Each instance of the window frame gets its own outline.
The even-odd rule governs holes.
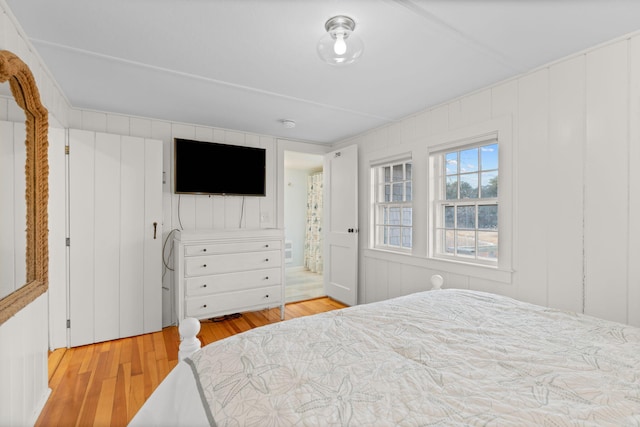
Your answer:
[[[498,267],[500,259],[500,253],[497,258],[481,257],[478,252],[479,233],[497,233],[497,247],[499,251],[501,235],[499,231],[500,205],[500,145],[496,135],[473,141],[463,141],[429,153],[429,163],[433,178],[431,205],[432,226],[430,227],[432,258],[485,266]],[[455,173],[447,173],[447,156],[453,153],[457,153],[457,163],[459,163],[461,152],[478,149],[478,165],[476,171],[466,172],[457,167]],[[489,229],[481,228],[479,224],[479,210],[481,206],[497,206],[497,225],[495,229]],[[482,184],[481,177],[482,173],[497,172],[497,195],[490,197],[482,197]],[[481,148],[496,145],[498,149],[498,163],[495,168],[482,169],[481,158]],[[461,197],[460,193],[462,176],[477,175],[477,189],[478,193],[476,197]],[[459,226],[458,221],[458,210],[465,207],[474,207],[474,214],[471,227]],[[459,253],[460,246],[458,240],[462,234],[473,235],[473,255]],[[452,176],[456,176],[456,198],[448,198],[447,181]],[[453,208],[453,226],[447,226],[446,208]],[[448,235],[453,235],[453,253],[446,251]]]
[[[402,156],[392,159],[388,159],[371,164],[371,168],[372,220],[372,237],[371,248],[376,249],[407,254],[411,254],[413,250],[414,240],[413,236],[415,223],[413,219],[414,201],[414,174],[413,161],[411,156]],[[393,184],[402,183],[402,201],[393,200],[387,201],[379,199],[385,195],[384,187],[389,185],[393,188]],[[399,236],[400,242],[399,246],[384,242],[384,234],[381,230],[387,230],[392,227],[401,229]],[[393,208],[399,208],[400,217],[397,224],[390,224],[384,220],[383,212]],[[402,180],[393,180],[393,166],[402,165]],[[409,230],[411,246],[403,246],[403,230]],[[411,218],[408,225],[403,221],[404,210],[408,208],[411,208]],[[384,181],[383,170],[389,166],[391,169],[390,175],[391,181]],[[407,201],[407,183],[410,183],[411,191],[411,199]],[[407,179],[406,165],[411,165],[411,170],[410,179]],[[389,193],[393,199],[393,189]]]

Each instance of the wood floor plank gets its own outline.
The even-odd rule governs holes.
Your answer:
[[[126,374],[124,365],[120,364],[118,370],[115,382],[114,391],[114,396],[112,409],[111,422],[111,426],[124,426],[128,423],[127,404],[128,386],[130,382],[126,377]]]
[[[101,381],[101,388],[95,413],[93,425],[96,426],[108,426],[112,425],[113,406],[115,398],[115,390],[117,377],[111,377]]]
[[[52,352],[49,364],[51,370],[49,384],[52,392],[36,423],[36,427],[49,426],[126,426],[148,397],[178,362],[179,336],[177,327],[167,327],[160,332]],[[236,318],[215,322],[207,320],[202,321],[199,337],[204,345],[250,329],[281,321],[279,307],[245,314]],[[289,319],[341,308],[345,305],[327,298],[287,304],[284,318]]]

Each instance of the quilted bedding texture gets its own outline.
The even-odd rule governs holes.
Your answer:
[[[464,290],[442,290],[426,292],[288,321],[252,330],[206,346],[189,360],[211,425],[220,426],[535,426],[640,426],[640,329],[591,317],[542,307],[491,294]]]

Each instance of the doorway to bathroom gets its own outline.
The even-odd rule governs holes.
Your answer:
[[[285,294],[286,302],[300,301],[325,296],[323,272],[323,181],[323,156],[321,155],[289,151],[284,151],[284,213],[285,235],[285,267],[286,283]]]

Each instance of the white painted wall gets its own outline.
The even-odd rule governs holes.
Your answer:
[[[276,228],[277,212],[277,174],[276,167],[278,154],[274,137],[209,127],[90,111],[73,109],[69,116],[71,128],[121,135],[157,139],[163,142],[163,169],[165,179],[163,185],[163,242],[167,240],[164,257],[168,265],[172,268],[172,257],[169,256],[173,242],[170,234],[174,229],[199,230],[209,229],[260,228]],[[244,197],[232,196],[179,195],[173,194],[173,168],[174,138],[186,138],[204,141],[265,148],[267,165],[266,176],[266,197]],[[165,268],[163,272],[163,327],[175,323],[173,272]]]
[[[47,368],[49,319],[48,300],[54,296],[53,304],[60,300],[60,289],[64,295],[64,250],[63,241],[59,241],[63,249],[56,252],[60,246],[50,245],[49,291],[19,312],[0,327],[0,425],[33,425],[49,394],[47,379]],[[21,58],[29,67],[35,78],[42,102],[49,112],[49,125],[56,130],[50,132],[50,153],[58,146],[61,134],[64,142],[64,132],[62,128],[66,125],[69,105],[56,83],[31,45],[4,1],[0,0],[0,49],[9,50]],[[60,197],[64,198],[64,184],[60,192],[50,198],[50,240],[59,236],[60,226],[64,236],[64,219],[60,224],[59,209]],[[24,121],[24,114],[16,107],[14,101],[2,98],[0,102],[0,120],[15,122]],[[57,170],[58,164],[51,165],[53,173]],[[50,187],[56,182],[56,178],[50,181]]]
[[[513,223],[510,230],[513,238],[513,271],[511,282],[506,284],[448,268],[444,272],[439,264],[426,258],[426,252],[410,257],[368,249],[369,233],[366,227],[360,226],[360,257],[359,302],[369,302],[430,288],[429,278],[432,273],[444,274],[446,286],[496,292],[543,305],[576,311],[636,325],[640,325],[640,216],[640,172],[636,166],[640,161],[640,35],[616,40],[502,83],[408,117],[398,123],[380,128],[341,142],[337,147],[358,143],[360,151],[360,225],[369,221],[369,160],[414,150],[414,160],[425,167],[426,148],[447,135],[503,118],[510,121],[512,130],[513,204]],[[428,239],[426,223],[428,206],[425,202],[414,211],[414,242],[419,246]],[[415,165],[414,195],[424,191],[427,177]]]

